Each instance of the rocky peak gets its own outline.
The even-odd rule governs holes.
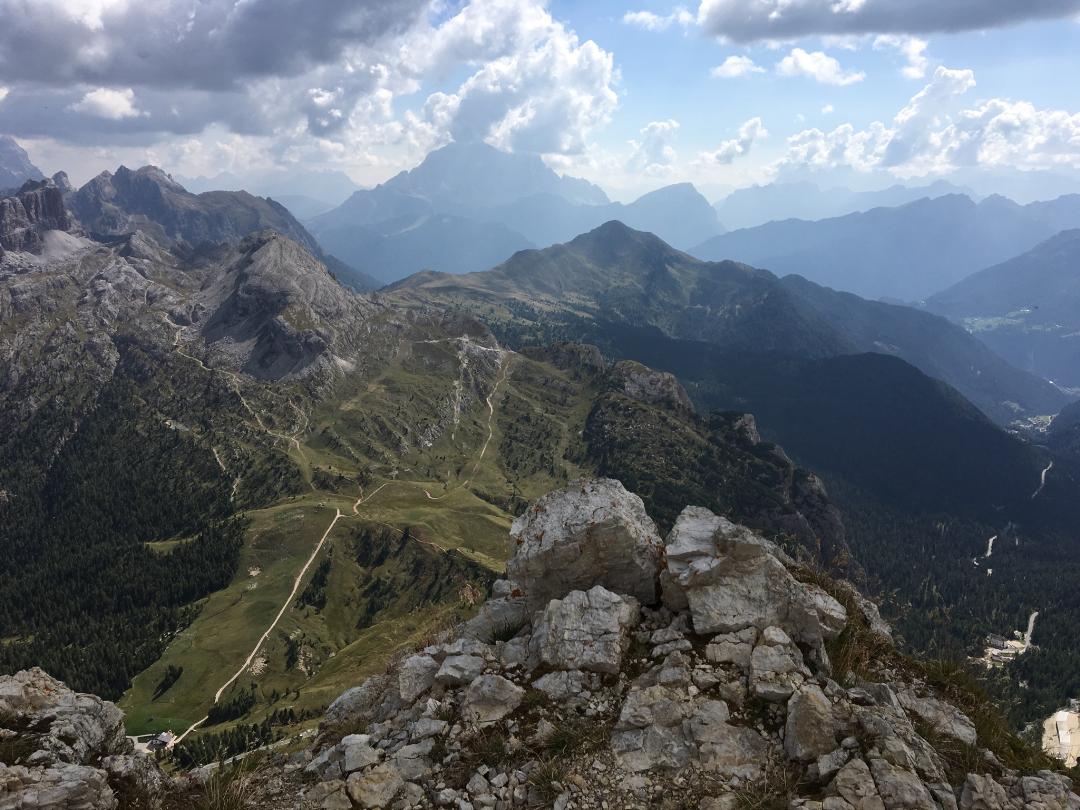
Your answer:
[[[693,412],[693,405],[683,386],[673,374],[656,371],[634,361],[620,361],[613,366],[610,373],[610,381],[615,388],[625,395],[651,405],[661,406],[688,413]]]
[[[189,192],[164,171],[154,166],[146,166],[134,171],[122,166],[114,173],[104,172],[68,196],[71,210],[89,232],[110,238],[141,230],[166,247],[182,243],[194,247],[229,243],[234,245],[251,233],[271,229],[291,238],[317,254],[321,251],[314,239],[286,209],[271,200],[255,197],[245,192],[207,192],[198,196]]]
[[[68,231],[72,229],[73,224],[65,206],[62,192],[52,180],[31,181],[26,182],[13,196],[0,199],[0,258],[5,250],[40,253],[44,247],[44,234],[51,230]]]
[[[347,356],[358,350],[356,327],[366,313],[367,303],[344,289],[309,250],[271,229],[247,235],[235,249],[228,250],[219,270],[200,294],[199,309],[210,314],[199,328],[212,351],[224,353],[229,364],[263,380],[303,374],[332,365],[332,355]]]
[[[313,808],[516,807],[593,808],[699,807],[708,810],[774,805],[815,810],[939,810],[1080,808],[1069,778],[1050,770],[1020,772],[1001,760],[966,713],[936,693],[918,666],[896,653],[876,609],[850,586],[809,573],[766,539],[700,507],[687,507],[663,542],[636,497],[612,480],[582,480],[543,498],[513,524],[508,579],[495,584],[492,596],[460,631],[401,659],[390,671],[344,693],[329,709],[316,748],[299,759],[314,781],[304,793],[301,806]],[[875,651],[858,669],[849,665],[856,648]]]

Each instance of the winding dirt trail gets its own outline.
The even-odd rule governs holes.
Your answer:
[[[218,704],[222,695],[251,665],[261,647],[267,640],[295,599],[304,577],[324,546],[331,532],[341,518],[346,517],[338,508],[334,517],[304,565],[294,579],[293,586],[288,597],[284,601],[273,621],[260,637],[240,668],[218,689],[213,698],[213,705]],[[195,723],[173,741],[172,746],[176,745],[208,719],[208,715]]]
[[[342,518],[360,517],[360,507],[392,483],[415,486],[417,482],[403,481],[386,481],[365,495],[362,487],[349,515],[336,508],[334,517],[305,563],[294,579],[292,590],[281,606],[273,621],[260,637],[242,665],[214,694],[213,705],[217,705],[223,693],[236,682],[251,665],[261,648],[295,600],[304,578],[323,548],[333,529]],[[494,432],[494,398],[499,388],[508,376],[511,352],[492,350],[502,353],[501,372],[492,390],[485,399],[488,410],[487,426],[488,434],[473,465],[472,474],[454,489],[467,486],[477,471],[486,453]],[[192,360],[208,371],[212,371],[197,358],[182,352],[179,347],[183,329],[167,320],[170,325],[178,329],[174,342],[174,348],[179,354]],[[172,742],[170,747],[177,745],[209,719],[207,715],[194,723]],[[261,420],[252,411],[261,427],[269,433],[290,439],[299,450],[299,442],[296,436],[284,437],[266,429]],[[433,543],[416,538],[419,542],[442,552],[442,548]],[[439,500],[446,495],[434,497],[424,488],[425,495],[432,500]],[[397,530],[394,526],[378,521],[373,522]],[[251,411],[238,390],[237,392],[245,406]],[[306,419],[306,415],[297,407],[298,413]],[[216,449],[214,450],[215,457],[221,465]],[[223,371],[227,376],[231,376],[231,372]]]

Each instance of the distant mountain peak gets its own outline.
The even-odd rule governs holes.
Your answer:
[[[15,139],[7,135],[0,135],[0,191],[18,189],[26,182],[30,180],[39,181],[45,179],[45,175],[32,163],[28,155]]]
[[[555,193],[577,204],[603,204],[608,202],[607,196],[599,187],[580,179],[558,175],[536,154],[506,152],[481,141],[454,141],[431,152],[414,168],[394,176],[380,187],[412,195],[435,202],[456,203],[467,206],[483,206],[504,203],[536,194]]]

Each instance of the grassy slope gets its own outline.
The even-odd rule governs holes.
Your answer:
[[[371,672],[382,669],[397,650],[417,644],[435,629],[468,613],[468,606],[445,595],[433,605],[405,596],[376,615],[374,624],[362,628],[356,616],[367,603],[361,585],[373,575],[400,576],[404,565],[432,567],[432,551],[453,549],[488,571],[501,570],[506,553],[506,536],[515,507],[582,472],[564,458],[588,413],[590,392],[570,383],[563,372],[525,357],[511,356],[507,375],[492,363],[464,373],[454,344],[416,344],[373,379],[346,381],[335,399],[317,408],[299,449],[291,446],[287,454],[311,491],[244,514],[250,521],[238,574],[230,586],[206,599],[199,617],[170,644],[164,656],[137,677],[121,701],[131,733],[184,729],[207,712],[214,692],[238,669],[291,591],[294,578],[339,508],[344,514],[306,578],[310,582],[320,562],[332,558],[323,609],[293,603],[260,651],[266,669],[256,678],[246,671],[222,699],[256,681],[260,700],[254,710],[236,722],[257,722],[275,708],[320,709]],[[410,529],[427,556],[419,561],[390,558],[376,573],[355,562],[355,536],[361,527]],[[163,696],[151,699],[169,665],[184,667],[183,675]],[[483,396],[499,378],[486,453],[477,460],[489,432],[489,412]],[[456,427],[451,423],[456,380],[462,381],[461,415]],[[303,651],[303,665],[287,666],[288,638]],[[365,500],[352,515],[362,481]],[[527,453],[521,450],[523,437],[529,437]],[[229,723],[207,729],[217,733]]]

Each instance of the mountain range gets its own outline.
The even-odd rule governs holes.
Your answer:
[[[649,230],[684,248],[723,231],[712,207],[689,183],[659,189],[627,205],[610,202],[602,190],[586,181],[556,174],[536,156],[506,153],[482,143],[453,143],[429,154],[419,166],[369,190],[358,191],[338,208],[310,220],[309,227],[327,250],[360,270],[388,282],[425,269],[456,273],[486,269],[517,250],[563,242],[616,217],[632,226]]]
[[[135,732],[187,727],[213,712],[213,724],[188,738],[196,763],[243,750],[221,736],[285,713],[311,719],[356,678],[447,625],[466,621],[506,557],[506,532],[528,502],[583,475],[613,476],[626,483],[665,530],[689,500],[759,530],[810,566],[841,573],[894,600],[887,608],[910,646],[968,654],[989,631],[1041,607],[1052,657],[1033,659],[1023,721],[1048,713],[1075,666],[1077,612],[1069,601],[1079,566],[1071,531],[1080,518],[1080,475],[1068,455],[1031,444],[992,421],[1056,413],[1068,397],[1035,376],[1013,369],[959,326],[931,313],[862,299],[737,262],[702,262],[652,235],[613,221],[551,248],[520,251],[489,271],[463,275],[423,272],[371,295],[341,285],[293,217],[273,202],[233,191],[192,195],[157,168],[104,175],[76,192],[44,180],[3,201],[9,247],[0,259],[0,405],[11,423],[0,439],[0,542],[11,564],[0,575],[0,623],[13,631],[0,651],[4,670],[39,664],[122,701]],[[973,562],[993,533],[1005,531],[1011,541],[995,549],[993,581]]]
[[[310,200],[328,210],[338,205],[361,188],[348,175],[338,170],[304,168],[281,168],[258,171],[234,172],[223,172],[210,177],[202,176],[191,178],[177,176],[176,180],[192,192],[201,193],[211,191],[245,191],[258,196],[271,197],[285,204],[285,198]]]
[[[1051,201],[1021,205],[995,195],[976,203],[966,196],[953,194],[931,199],[923,199],[893,208],[884,208],[816,221],[790,220],[774,222],[717,236],[689,250],[692,254],[706,260],[732,259],[763,267],[781,275],[797,273],[817,283],[870,298],[919,302],[974,273],[1018,255],[1063,230],[1080,226],[1080,195],[1066,195]]]
[[[390,288],[399,294],[426,296],[445,301],[483,302],[501,308],[490,320],[497,332],[520,335],[533,328],[540,343],[573,333],[575,338],[607,347],[610,341],[596,334],[613,325],[621,335],[636,331],[646,343],[650,333],[672,340],[705,343],[724,353],[773,354],[812,359],[867,352],[892,354],[958,389],[1002,425],[1024,415],[1056,413],[1070,399],[1049,383],[1032,374],[1012,368],[963,329],[942,318],[906,307],[869,301],[847,293],[839,293],[795,275],[780,279],[770,272],[734,262],[704,262],[675,249],[653,235],[633,230],[618,222],[610,222],[569,242],[543,250],[522,251],[488,272],[460,275],[421,273]]]
[[[1013,366],[1030,371],[1067,387],[1080,388],[1080,229],[1060,233],[1021,255],[976,273],[927,299],[926,308],[961,323]]]
[[[791,219],[814,220],[836,217],[881,207],[894,207],[925,198],[934,198],[951,194],[972,194],[969,190],[944,180],[923,186],[895,185],[875,191],[857,191],[841,186],[824,188],[810,181],[794,182],[777,182],[738,189],[713,204],[721,221],[731,230],[754,227],[770,222]]]

